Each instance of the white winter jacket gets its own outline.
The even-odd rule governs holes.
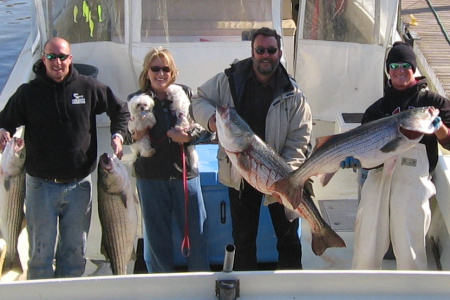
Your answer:
[[[277,83],[277,92],[266,116],[265,142],[271,146],[288,164],[293,169],[297,169],[304,161],[310,150],[310,140],[312,128],[312,117],[309,105],[296,82],[289,77],[283,66],[280,65],[281,71]],[[215,112],[215,106],[229,105],[235,108],[235,101],[242,101],[238,99],[233,99],[230,87],[230,81],[236,90],[235,95],[241,95],[245,87],[242,85],[251,69],[251,58],[238,62],[224,72],[218,74],[198,88],[198,92],[192,99],[193,118],[204,128],[208,128],[208,121]],[[218,155],[219,167],[219,180],[222,184],[239,190],[242,178],[238,176],[231,170],[232,166],[223,148],[219,147]]]

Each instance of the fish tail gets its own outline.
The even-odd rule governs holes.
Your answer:
[[[324,223],[322,228],[318,231],[312,231],[312,249],[314,253],[318,256],[322,255],[326,249],[332,247],[336,247],[341,248],[347,246],[343,240],[328,224]]]
[[[3,275],[9,272],[9,271],[13,271],[17,273],[22,274],[23,273],[23,269],[18,254],[13,257],[6,256],[5,260],[3,265],[2,272]]]

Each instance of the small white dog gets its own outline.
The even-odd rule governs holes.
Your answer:
[[[133,133],[137,130],[150,129],[156,124],[156,120],[153,113],[154,101],[151,97],[146,94],[141,94],[131,98],[128,102],[128,106],[131,116],[128,126],[129,131]],[[152,146],[149,136],[145,135],[142,139],[136,141],[130,145],[132,151],[136,156],[138,155],[145,157],[151,157],[156,151]]]
[[[184,129],[188,129],[190,125],[189,118],[189,113],[190,101],[188,97],[182,87],[178,85],[172,84],[167,89],[167,93],[168,99],[172,101],[171,109],[176,112],[177,120],[177,126],[178,126]]]

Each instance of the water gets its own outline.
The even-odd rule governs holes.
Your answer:
[[[7,80],[11,72],[23,46],[27,39],[30,31],[31,5],[32,0],[0,0],[0,92],[2,91]]]

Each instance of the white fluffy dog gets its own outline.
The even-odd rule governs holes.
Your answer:
[[[137,130],[150,129],[156,124],[156,120],[153,113],[154,101],[151,97],[146,94],[141,94],[131,98],[128,102],[128,106],[131,116],[128,126],[129,131],[133,133]],[[152,146],[149,136],[145,135],[142,139],[136,141],[130,145],[132,151],[136,156],[138,155],[145,157],[151,157],[156,151]]]
[[[190,116],[189,111],[190,105],[190,101],[187,95],[182,87],[178,85],[172,84],[167,89],[167,93],[168,99],[172,101],[171,109],[174,111],[177,117],[177,122],[176,126],[186,131],[189,131],[201,125],[194,123]],[[190,152],[191,162],[191,166],[196,168],[198,165],[198,156],[197,152],[192,148],[194,147],[189,147],[188,150]]]
[[[189,110],[190,102],[188,97],[182,87],[178,85],[172,84],[167,89],[167,93],[168,99],[172,101],[171,109],[176,112],[177,120],[177,126],[178,126],[184,129],[188,129],[190,124],[189,119]]]

